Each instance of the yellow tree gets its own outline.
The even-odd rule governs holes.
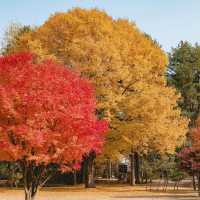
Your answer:
[[[96,87],[96,94],[98,102],[98,108],[97,113],[99,117],[107,117],[111,122],[111,130],[107,137],[104,154],[107,157],[116,158],[117,153],[122,151],[131,152],[142,152],[148,148],[165,149],[173,149],[179,137],[184,135],[186,120],[181,117],[179,111],[176,107],[176,103],[177,97],[174,90],[167,87],[164,78],[165,67],[167,64],[167,57],[156,42],[138,29],[135,24],[127,20],[121,19],[115,20],[104,12],[96,9],[89,10],[77,8],[63,13],[58,13],[51,15],[47,21],[42,25],[34,30],[20,35],[18,42],[13,48],[11,52],[30,50],[42,57],[50,57],[58,61],[76,69],[84,76],[88,77]],[[167,147],[171,144],[171,148]]]
[[[107,140],[101,160],[105,160],[109,159],[115,160],[121,154],[130,156],[131,168],[131,184],[139,183],[139,155],[143,155],[151,151],[157,152],[161,154],[174,153],[176,147],[183,144],[187,130],[188,120],[181,115],[181,111],[177,107],[176,103],[179,96],[174,89],[167,87],[165,82],[163,81],[163,84],[142,84],[141,88],[133,89],[126,92],[126,98],[120,103],[121,115],[116,118],[112,122],[112,131],[107,136]],[[164,76],[161,77],[164,79]]]
[[[185,135],[187,131],[187,127],[188,121],[185,117],[181,116],[181,113],[176,104],[178,97],[173,89],[165,86],[167,85],[150,85],[146,87],[148,88],[143,87],[141,91],[138,90],[137,92],[128,94],[126,100],[122,103],[125,104],[121,106],[125,115],[123,120],[117,123],[116,128],[120,131],[118,133],[121,137],[122,147],[125,152],[131,153],[131,160],[135,159],[135,173],[136,183],[139,183],[138,170],[139,158],[139,154],[144,154],[149,151],[153,150],[162,154],[167,153],[174,153],[176,146],[182,144],[185,138]],[[132,185],[134,181],[134,176],[132,172]]]

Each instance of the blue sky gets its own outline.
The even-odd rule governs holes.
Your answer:
[[[40,25],[47,19],[49,15],[57,11],[66,11],[73,7],[91,8],[96,7],[107,11],[107,13],[115,18],[127,18],[135,22],[140,29],[141,30],[148,33],[160,43],[166,51],[170,50],[172,46],[176,46],[180,40],[187,40],[192,43],[196,42],[200,43],[200,0],[0,0],[0,40],[2,40],[3,34],[9,23],[16,22],[23,24]]]

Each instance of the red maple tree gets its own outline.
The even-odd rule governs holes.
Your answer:
[[[25,191],[25,196],[26,200],[33,199],[36,193],[41,180],[48,165],[55,164],[59,166],[61,170],[70,170],[78,167],[82,159],[83,155],[87,155],[91,150],[100,151],[104,140],[104,134],[108,126],[106,121],[97,119],[95,115],[96,104],[95,103],[95,90],[88,81],[82,78],[76,73],[51,61],[45,61],[38,63],[32,54],[25,53],[0,57],[0,150],[0,160],[14,161],[18,162],[22,169]]]

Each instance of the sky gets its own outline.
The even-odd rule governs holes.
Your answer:
[[[149,34],[161,44],[164,50],[169,52],[171,48],[177,46],[178,42],[182,40],[186,40],[193,44],[197,42],[200,43],[200,0],[0,0],[0,43],[2,43],[3,35],[9,24],[14,22],[23,24],[24,25],[35,25],[39,26],[45,22],[51,14],[61,11],[66,11],[74,7],[91,8],[98,8],[105,11],[114,18],[127,18],[131,21],[135,22],[141,31],[143,31]]]

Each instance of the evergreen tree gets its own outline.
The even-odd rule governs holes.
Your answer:
[[[182,111],[186,116],[190,118],[191,122],[190,121],[190,126],[194,127],[195,121],[198,117],[200,113],[200,46],[197,44],[193,46],[187,42],[185,42],[181,41],[177,47],[172,49],[172,51],[169,55],[170,60],[167,72],[168,81],[169,85],[176,87],[179,92],[180,92],[182,97],[180,101],[179,102],[179,106],[181,107]]]

